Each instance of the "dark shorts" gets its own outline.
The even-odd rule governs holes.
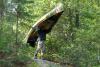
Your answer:
[[[44,30],[38,30],[38,39],[37,40],[43,41],[41,40],[46,40],[46,34]]]

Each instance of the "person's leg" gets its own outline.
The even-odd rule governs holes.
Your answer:
[[[45,54],[45,44],[43,40],[42,42],[41,45],[42,43],[41,54],[41,59],[43,59],[43,55]]]
[[[34,54],[34,59],[37,59],[37,55],[40,50],[41,50],[42,46],[41,41],[38,41],[37,48]]]

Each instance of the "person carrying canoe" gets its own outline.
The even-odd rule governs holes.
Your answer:
[[[37,43],[37,48],[34,54],[34,59],[37,59],[37,55],[39,52],[40,50],[41,54],[41,59],[43,59],[43,56],[45,52],[45,43],[44,43],[46,39],[46,31],[41,29],[39,29],[37,30],[38,34]]]

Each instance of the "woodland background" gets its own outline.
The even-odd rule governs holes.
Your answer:
[[[35,48],[30,47],[28,44],[23,43],[23,41],[28,32],[34,23],[39,19],[45,14],[49,12],[50,10],[54,8],[54,7],[57,3],[62,2],[64,5],[64,12],[63,14],[56,25],[54,27],[52,31],[52,32],[47,35],[46,44],[46,50],[45,59],[55,62],[59,62],[69,63],[73,65],[75,67],[100,67],[100,0],[0,0],[0,67],[27,67],[27,62],[30,61],[33,56]],[[34,67],[37,64],[33,63],[30,67]]]

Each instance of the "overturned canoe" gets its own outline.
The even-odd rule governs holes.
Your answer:
[[[34,24],[28,33],[25,39],[25,41],[31,45],[32,46],[34,46],[36,41],[38,37],[37,28],[39,28],[46,31],[46,33],[49,33],[54,25],[55,25],[58,20],[63,12],[63,7],[61,3],[59,3],[55,8],[45,15]]]

